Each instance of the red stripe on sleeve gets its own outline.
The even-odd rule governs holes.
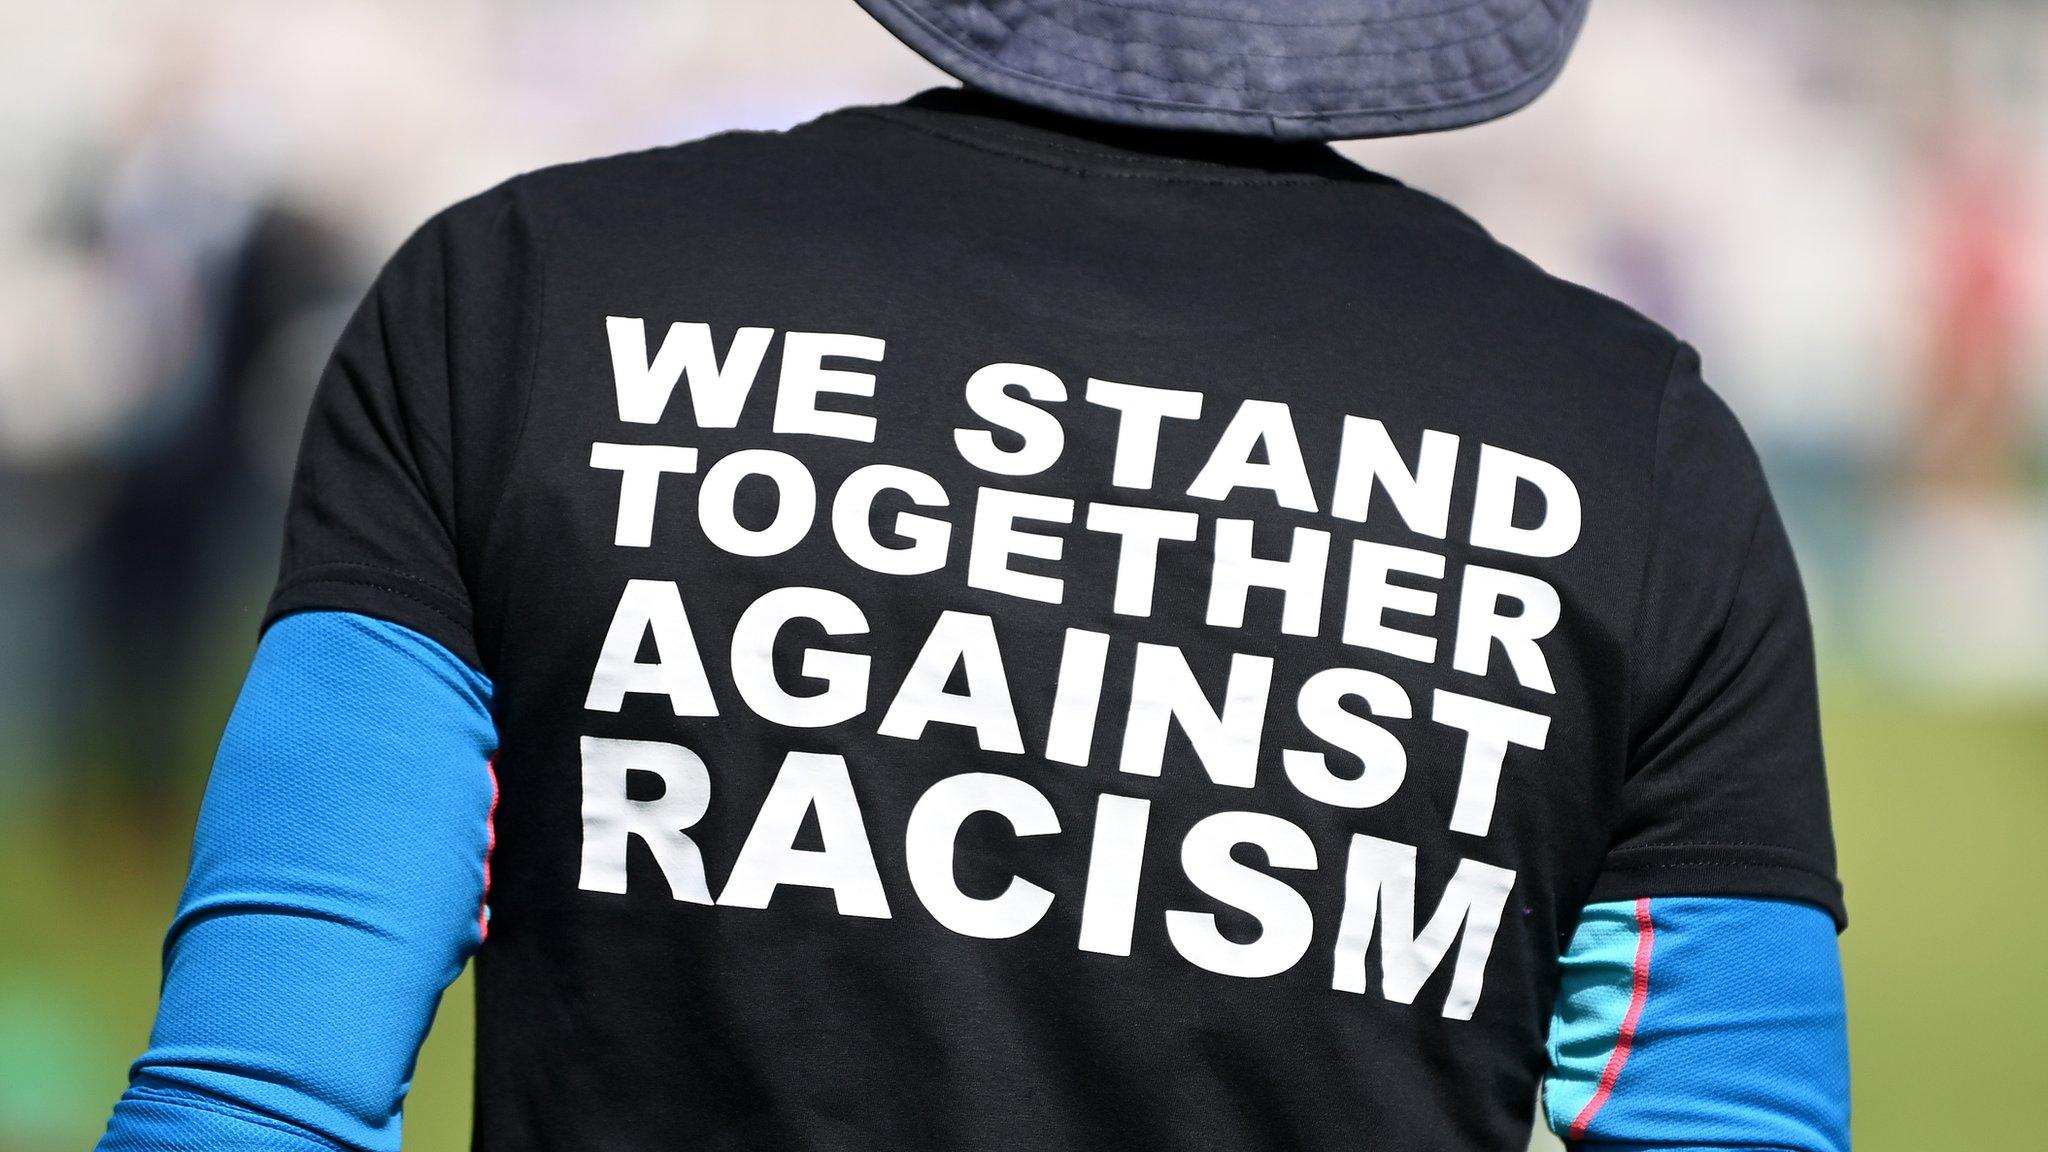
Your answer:
[[[1623,1068],[1628,1060],[1647,995],[1655,933],[1650,898],[1644,897],[1635,902],[1635,920],[1638,931],[1638,941],[1633,965],[1630,1003],[1622,1022],[1615,1047],[1604,1067],[1595,1093],[1571,1124],[1568,1136],[1574,1140],[1583,1139],[1591,1122],[1608,1100]]]
[[[487,817],[487,843],[483,866],[483,896],[479,911],[480,942],[488,937],[489,911],[488,902],[491,874],[491,857],[495,848],[495,814],[499,799],[499,784],[495,772],[495,755],[487,759],[486,767],[491,786],[491,799]]]

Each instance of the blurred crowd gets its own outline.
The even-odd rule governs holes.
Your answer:
[[[264,595],[298,420],[325,350],[382,253],[435,208],[525,168],[737,127],[783,127],[840,103],[889,100],[942,79],[872,25],[849,0],[431,0],[423,2],[80,0],[61,6],[0,3],[0,75],[0,432],[0,797],[64,780],[101,781],[142,800],[205,753]],[[1883,676],[1937,691],[2048,696],[2048,258],[2048,9],[2030,4],[1664,0],[1598,5],[1581,52],[1554,93],[1523,115],[1451,136],[1345,145],[1361,161],[1448,197],[1553,270],[1619,296],[1688,335],[1764,450],[1806,567],[1832,675]]]
[[[783,128],[840,104],[890,101],[945,80],[845,0],[0,0],[0,924],[0,1149],[78,1147],[91,1139],[149,1025],[157,942],[169,913],[201,777],[251,649],[272,572],[296,433],[321,361],[381,258],[432,211],[526,169],[738,128]],[[2016,1085],[2038,1075],[2039,1061],[1971,1061],[1929,1070],[1927,1050],[2036,1045],[2048,1019],[2033,986],[2039,928],[2021,918],[2010,955],[1972,950],[1973,972],[2016,993],[1924,1013],[1926,990],[1954,982],[1952,943],[1924,929],[1929,900],[1952,922],[1988,922],[2034,891],[2048,711],[2048,4],[2009,0],[1600,0],[1575,59],[1551,95],[1504,121],[1445,136],[1345,144],[1358,161],[1446,197],[1551,270],[1620,297],[1686,335],[1759,444],[1799,551],[1820,631],[1839,827],[1856,917],[1849,944],[1864,1146],[2017,1146],[2039,1109]],[[459,1057],[425,1061],[410,1131],[426,1146],[459,1146],[465,1123]],[[1891,862],[1905,837],[1944,867]],[[1931,769],[1960,785],[1934,802],[1921,787]],[[1960,1117],[1985,1135],[1946,1140]],[[1874,685],[1881,705],[1839,703]]]

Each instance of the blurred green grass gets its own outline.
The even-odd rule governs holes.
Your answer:
[[[1827,724],[1841,861],[1853,921],[1844,943],[1852,1016],[1858,1147],[1864,1152],[2041,1147],[2041,1075],[2048,1066],[2048,994],[2042,980],[2048,937],[2041,883],[2048,878],[2048,710],[2037,704],[1931,703],[1894,690],[1831,685]],[[181,877],[196,793],[188,790],[164,812],[140,814],[85,796],[25,806],[0,817],[0,1121],[0,1150],[27,1152],[90,1147],[146,1038],[158,977],[157,950]],[[448,994],[420,1063],[407,1120],[407,1147],[431,1152],[467,1147],[472,1001],[467,977]]]

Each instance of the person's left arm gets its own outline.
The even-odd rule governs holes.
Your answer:
[[[1682,346],[1672,363],[1660,412],[1650,482],[1651,512],[1629,686],[1629,749],[1606,857],[1562,959],[1545,1095],[1550,1126],[1581,1152],[1773,1149],[1783,1152],[1847,1152],[1850,1104],[1844,997],[1836,935],[1847,923],[1830,822],[1811,625],[1795,558],[1757,456],[1729,408],[1704,384],[1696,354]]]
[[[1845,1152],[1849,1147],[1849,1096],[1846,1015],[1834,920],[1818,906],[1792,901],[1726,897],[1678,896],[1600,903],[1585,908],[1566,954],[1548,1044],[1551,1066],[1543,1095],[1549,1127],[1583,1152],[1775,1150],[1782,1152]]]

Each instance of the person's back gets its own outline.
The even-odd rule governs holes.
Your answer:
[[[1838,920],[1803,602],[1755,457],[1682,343],[1618,304],[1545,275],[1444,204],[1345,162],[1327,148],[1096,126],[952,89],[893,106],[529,174],[438,216],[399,253],[343,342],[310,424],[272,621],[343,610],[411,629],[487,676],[496,748],[479,1005],[477,1148],[1520,1148],[1545,1065],[1562,960],[1587,907],[1618,907],[1627,1056],[1655,932],[1649,898],[1774,898]],[[1610,1055],[1559,1124],[1579,1136],[1615,1088]]]
[[[1310,147],[1247,147],[1234,164],[1140,151],[1153,136],[1055,134],[991,100],[940,92],[904,107],[842,112],[784,135],[744,134],[526,176],[429,229],[463,254],[451,308],[507,330],[487,369],[454,376],[457,552],[476,555],[467,631],[496,686],[501,738],[489,940],[480,957],[482,1147],[574,1146],[591,1134],[729,1147],[1345,1147],[1363,1132],[1404,1133],[1405,1147],[1506,1147],[1527,1124],[1558,953],[1585,901],[1676,866],[1833,902],[1826,843],[1713,844],[1715,829],[1627,829],[1630,771],[1664,724],[1688,725],[1671,681],[1713,651],[1730,573],[1755,570],[1758,598],[1788,594],[1781,544],[1746,456],[1660,493],[1658,475],[1739,437],[1670,336],[1616,305],[1545,276],[1443,205]],[[301,523],[279,611],[322,579],[323,535]],[[393,556],[395,570],[429,575],[384,597],[465,598],[432,557]],[[1644,597],[1687,598],[1680,635],[1640,634]],[[520,426],[461,428],[470,395]],[[422,606],[406,622],[435,635],[440,618]]]

